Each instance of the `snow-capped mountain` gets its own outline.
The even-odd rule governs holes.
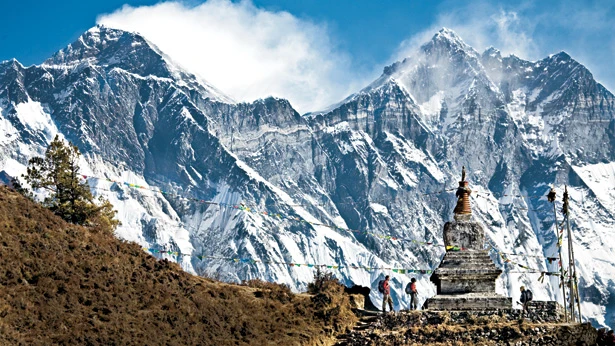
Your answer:
[[[467,168],[474,193],[474,217],[485,225],[488,237],[501,251],[550,257],[557,253],[552,206],[545,198],[552,183],[561,197],[564,184],[568,184],[583,313],[596,324],[615,326],[615,263],[611,233],[615,225],[615,96],[594,80],[591,72],[563,52],[533,63],[514,56],[504,57],[493,47],[480,54],[450,30],[444,28],[410,57],[385,68],[381,78],[324,112],[299,115],[286,100],[270,98],[249,103],[236,103],[202,79],[182,69],[140,35],[98,26],[39,66],[25,67],[15,61],[0,62],[0,166],[12,176],[21,174],[29,157],[41,154],[49,141],[58,133],[77,144],[83,153],[83,174],[163,189],[164,194],[97,179],[88,180],[96,193],[104,195],[117,207],[122,224],[116,235],[151,248],[174,251],[195,256],[163,255],[180,263],[187,271],[232,280],[259,278],[288,284],[299,291],[313,278],[311,267],[196,258],[200,255],[252,259],[272,262],[345,265],[335,272],[347,284],[374,286],[385,273],[392,274],[396,306],[405,307],[408,301],[401,291],[412,276],[391,271],[354,269],[349,266],[431,269],[437,266],[444,252],[442,248],[380,237],[386,235],[441,244],[442,224],[451,219],[455,192],[438,193],[456,187],[462,164]],[[520,285],[530,286],[537,299],[561,299],[558,277],[549,277],[541,284],[538,275],[503,261],[495,252],[492,258],[507,271],[498,282],[498,292],[516,297]],[[544,271],[558,271],[557,264],[538,257],[509,256],[515,262]],[[170,193],[228,204],[240,204],[270,214],[256,213],[179,198]],[[419,278],[422,300],[436,293],[427,274],[411,274]],[[333,228],[272,216],[271,212],[340,228]]]

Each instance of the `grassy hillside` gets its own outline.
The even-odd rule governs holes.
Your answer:
[[[45,209],[4,187],[0,187],[0,344],[47,345],[51,344],[128,345],[317,345],[330,343],[332,334],[342,331],[355,322],[346,297],[339,286],[330,286],[327,291],[318,295],[295,295],[282,286],[259,282],[241,286],[223,283],[190,275],[173,263],[158,260],[142,251],[139,245],[120,241],[111,235],[68,224]]]

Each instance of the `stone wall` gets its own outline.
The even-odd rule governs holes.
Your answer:
[[[541,314],[541,321],[519,318],[521,310],[497,311],[460,311],[456,312],[412,311],[381,315],[365,329],[348,333],[338,345],[458,345],[511,345],[518,346],[541,345],[595,345],[598,337],[597,330],[588,323],[581,324],[557,322],[558,313],[552,314],[558,307],[548,302],[536,302],[534,307],[542,307],[552,312]]]
[[[539,345],[550,346],[573,345],[596,345],[598,334],[596,329],[589,323],[582,323],[584,324],[552,325],[537,326],[533,329],[533,333],[524,339],[510,344],[516,346],[530,346]]]
[[[445,323],[451,325],[474,324],[477,320],[508,321],[518,321],[522,320],[531,323],[563,323],[563,311],[561,306],[555,302],[545,302],[539,301],[533,306],[544,306],[544,309],[534,310],[530,309],[530,313],[524,315],[522,310],[518,309],[494,310],[453,311],[441,312],[443,311],[423,311],[417,312],[407,311],[403,311],[397,314],[394,318],[390,317],[385,321],[394,321],[394,324],[387,326],[392,328],[403,325],[419,325],[423,326],[428,325],[436,325]]]
[[[558,302],[554,301],[532,301],[528,303],[529,317],[533,320],[540,322],[564,322],[564,309]],[[518,319],[520,316],[521,310],[514,310],[513,313]]]

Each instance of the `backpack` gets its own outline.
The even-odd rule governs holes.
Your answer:
[[[526,292],[526,302],[532,301],[533,300],[533,296],[532,291],[528,289],[527,291],[526,289],[527,294]]]
[[[411,287],[411,283],[408,283],[405,289],[405,293],[407,294],[411,294],[412,292]]]
[[[380,293],[384,293],[384,280],[380,280],[378,284],[378,290]]]

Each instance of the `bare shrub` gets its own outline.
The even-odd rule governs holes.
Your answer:
[[[323,270],[318,266],[314,275],[314,282],[307,284],[307,292],[311,294],[316,294],[323,293],[341,286],[339,281],[332,272],[328,272]]]
[[[250,279],[252,280],[243,281],[242,285],[259,289],[254,295],[258,298],[265,298],[272,299],[278,301],[282,303],[287,303],[293,301],[294,295],[288,285],[274,283],[258,279]]]

